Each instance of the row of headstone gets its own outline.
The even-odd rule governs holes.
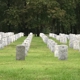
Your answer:
[[[51,39],[49,39],[48,36],[46,41],[48,41],[46,43],[49,49],[53,52],[55,57],[58,57],[59,60],[66,60],[68,56],[68,46],[66,45],[59,45],[54,41]],[[45,36],[47,36],[43,33],[40,33],[40,36],[45,43]],[[51,34],[50,35],[51,37]],[[54,36],[55,38],[55,35]]]
[[[49,33],[49,36],[55,38],[61,42],[62,43],[67,43],[67,40],[69,40],[69,47],[77,50],[80,50],[80,34],[68,34],[70,35],[60,33],[59,35],[53,33]]]
[[[16,40],[21,37],[24,36],[24,33],[21,32],[17,34],[12,33],[14,32],[10,32],[4,33],[5,32],[0,32],[0,49],[3,48]]]
[[[33,33],[30,33],[26,39],[24,40],[22,44],[16,46],[16,60],[25,60],[25,56],[26,56],[28,51],[30,47],[31,42],[33,35]]]
[[[62,33],[59,34],[60,38],[60,42],[63,43],[67,43],[67,38],[66,34],[60,34]]]
[[[40,36],[45,44],[46,42],[47,44],[48,38],[44,33],[40,33]]]
[[[57,34],[51,33],[49,33],[49,37],[51,37],[56,38]]]
[[[53,52],[55,51],[55,45],[57,45],[57,43],[51,39],[48,39],[47,44],[48,48]]]
[[[70,35],[69,42],[69,47],[77,50],[80,50],[80,34],[74,35],[76,34],[70,34],[69,37]]]
[[[31,41],[32,41],[33,33],[30,33],[27,38],[26,38],[22,44],[23,45],[25,46],[26,50],[25,49],[25,53],[27,56],[26,52],[27,53],[30,47]]]
[[[66,34],[59,33],[61,34],[58,35],[53,33],[49,33],[49,37],[51,37],[55,38],[55,39],[60,41],[62,43],[67,43],[67,39],[70,37]]]

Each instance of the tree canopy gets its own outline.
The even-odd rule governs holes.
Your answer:
[[[39,33],[42,32],[47,33],[51,32],[59,34],[60,33],[76,33],[74,34],[80,33],[80,26],[79,28],[80,22],[80,0],[0,0],[0,31],[8,32],[9,31],[11,32],[12,31],[16,33],[17,32],[24,32],[26,36],[29,32],[32,32],[36,34],[37,34],[38,37],[39,35]]]

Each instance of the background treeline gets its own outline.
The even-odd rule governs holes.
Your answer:
[[[62,33],[76,33],[74,34],[80,33],[80,26],[79,28],[80,24],[80,0],[0,0],[0,31],[2,31],[7,32],[12,31],[16,33],[17,32],[24,32],[26,36],[29,32],[37,33],[35,34],[39,35],[40,32],[48,33],[49,32],[53,32],[57,34]]]

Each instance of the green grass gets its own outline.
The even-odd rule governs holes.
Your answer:
[[[54,57],[54,53],[53,53],[50,51],[45,43],[43,43],[42,39],[39,37],[33,37],[31,45],[29,52],[28,52],[25,60],[23,61],[16,61],[16,45],[21,44],[24,40],[27,37],[23,37],[19,39],[10,45],[6,47],[5,48],[0,50],[0,80],[80,80],[80,52],[78,50],[74,50],[69,48],[68,53],[68,59],[63,61],[59,60],[57,60],[59,59]]]

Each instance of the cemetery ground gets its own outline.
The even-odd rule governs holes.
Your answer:
[[[29,51],[27,54],[26,59],[24,60],[16,60],[16,47],[17,45],[22,43],[26,37],[21,37],[21,38],[14,42],[2,49],[0,49],[0,80],[80,80],[80,52],[78,50],[74,50],[70,48],[69,47],[68,54],[68,59],[66,60],[57,60],[59,59],[54,57],[54,53],[53,53],[49,50],[47,46],[42,40],[40,37],[33,37]]]

